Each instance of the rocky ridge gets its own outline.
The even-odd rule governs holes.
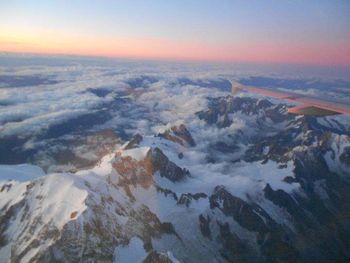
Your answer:
[[[244,142],[247,148],[239,159],[230,160],[232,167],[225,175],[229,177],[244,169],[253,173],[253,167],[267,167],[275,162],[277,166],[277,172],[289,174],[276,184],[276,178],[266,180],[258,178],[254,189],[239,193],[224,179],[202,184],[197,166],[191,166],[191,152],[199,147],[196,138],[185,125],[175,126],[155,136],[136,135],[117,151],[104,157],[94,168],[74,173],[51,174],[30,182],[2,182],[0,194],[0,256],[11,262],[61,261],[76,262],[112,262],[123,247],[128,247],[132,238],[140,238],[145,254],[144,262],[256,262],[310,262],[316,260],[346,262],[349,258],[350,222],[347,215],[350,210],[349,126],[333,119],[325,120],[293,116],[287,113],[285,104],[275,105],[268,101],[228,96],[210,99],[207,110],[196,113],[198,118],[210,127],[224,129],[234,124],[236,115],[245,116],[248,127],[244,127],[233,136],[227,136],[223,142],[221,137],[210,145],[216,145],[216,151],[226,155],[237,151],[239,142]],[[211,168],[217,164],[217,158],[208,150],[206,158],[212,160],[211,166],[200,165]],[[253,133],[246,133],[244,129],[251,129]]]

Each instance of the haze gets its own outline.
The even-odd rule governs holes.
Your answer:
[[[124,1],[85,1],[81,0],[73,1],[1,1],[0,6],[0,52],[23,52],[53,54],[68,54],[146,59],[155,59],[245,62],[266,63],[304,64],[335,66],[350,66],[350,2],[345,0],[335,0],[283,1],[273,0],[261,1],[257,0],[249,1],[215,1],[211,0],[197,1],[192,0],[168,1],[155,0],[143,1],[138,0]]]

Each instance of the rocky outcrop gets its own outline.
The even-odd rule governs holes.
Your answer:
[[[144,140],[138,133],[108,161],[108,168],[97,166],[92,170],[60,175],[52,174],[27,184],[5,183],[0,186],[1,202],[6,196],[9,200],[0,206],[0,251],[9,261],[18,262],[27,257],[33,262],[114,262],[117,248],[130,246],[130,240],[135,237],[141,240],[145,255],[144,262],[176,262],[168,251],[173,251],[180,262],[317,262],[347,262],[350,258],[350,225],[349,221],[350,201],[350,188],[348,166],[350,160],[349,139],[339,123],[330,129],[334,122],[319,121],[315,118],[295,117],[285,114],[285,106],[273,104],[267,101],[248,98],[235,98],[227,97],[210,99],[209,109],[196,114],[209,124],[218,127],[226,127],[232,124],[231,114],[237,113],[260,118],[253,128],[257,132],[255,136],[247,136],[244,129],[240,132],[221,137],[208,143],[204,152],[225,156],[225,162],[212,164],[205,163],[205,157],[197,166],[192,178],[187,169],[180,167],[181,162],[188,165],[187,154],[198,149],[190,147],[195,145],[191,134],[184,125],[174,127],[156,137],[150,137]],[[270,183],[265,183],[263,176],[257,182],[257,188],[247,189],[248,195],[236,194],[232,189],[228,177],[235,176],[236,159],[230,156],[242,149],[238,157],[245,160],[238,165],[251,165],[256,168],[269,162],[277,162],[276,169],[292,168],[286,177],[268,179]],[[220,181],[210,180],[208,184],[203,183],[200,164],[221,173]],[[55,225],[53,219],[46,221],[51,212],[67,204],[68,208],[59,212],[55,218],[65,218],[60,226]],[[72,191],[86,191],[88,195],[75,206],[70,206],[76,198],[71,196]],[[45,208],[44,202],[53,194],[60,193],[70,186],[75,186]],[[271,133],[260,132],[268,123],[282,126]],[[251,177],[263,175],[258,173],[241,179],[249,184]],[[58,185],[61,177],[68,181],[64,184]],[[338,166],[343,168],[344,174],[337,173]],[[172,150],[172,161],[165,154]],[[297,184],[298,188],[289,189],[289,184]],[[199,181],[202,187],[190,188]],[[159,176],[168,180],[154,180]],[[146,148],[145,141],[151,142]],[[51,183],[46,180],[54,177]],[[12,203],[18,197],[18,202]]]
[[[219,230],[218,240],[221,245],[219,252],[224,259],[228,262],[263,262],[264,260],[256,251],[245,242],[239,238],[236,234],[232,232],[228,223],[224,223],[218,222]]]
[[[227,97],[210,98],[209,103],[208,110],[202,111],[196,113],[199,118],[200,119],[205,121],[209,124],[215,124],[219,128],[224,128],[229,126],[232,124],[232,120],[229,115],[231,114],[240,112],[246,115],[255,115],[261,118],[266,119],[267,117],[277,123],[285,120],[290,116],[286,115],[287,109],[283,104],[276,106],[267,100],[260,100],[252,98],[246,97],[239,97],[225,96]]]
[[[115,160],[113,163],[113,168],[122,176],[123,185],[125,183],[134,185],[139,184],[146,188],[152,185],[153,181],[153,177],[155,173],[159,173],[160,176],[168,179],[173,182],[182,181],[185,177],[190,175],[189,171],[184,168],[181,168],[171,161],[168,158],[160,149],[156,147],[157,148],[150,148],[143,160],[136,160],[129,156],[123,156],[119,153],[116,154]]]
[[[134,135],[131,139],[126,145],[124,148],[126,150],[134,148],[139,147],[139,144],[142,142],[143,138],[140,134],[135,134],[137,135]]]
[[[168,254],[164,253],[162,253],[155,251],[151,251],[143,261],[143,263],[177,263],[173,261],[172,261]]]
[[[164,138],[173,142],[178,143],[184,146],[188,146],[192,147],[196,145],[196,144],[190,132],[189,132],[184,124],[182,124],[178,126],[172,126],[170,130],[166,130],[165,132],[161,133],[158,134],[159,137]]]
[[[168,179],[173,182],[176,182],[182,180],[187,176],[190,176],[190,172],[187,169],[178,167],[176,164],[169,160],[167,156],[158,148],[154,148],[149,151],[147,155],[146,159],[152,164],[154,172],[159,172],[159,175]]]
[[[194,194],[188,193],[186,194],[182,194],[179,199],[177,203],[182,205],[186,205],[184,206],[189,207],[192,201],[192,200],[196,200],[196,201],[200,199],[201,198],[207,198],[207,195],[204,193],[198,193]]]
[[[349,147],[345,147],[339,158],[341,162],[342,162],[348,166],[350,171],[350,145]]]
[[[292,239],[284,229],[269,216],[269,214],[258,205],[253,203],[250,204],[239,198],[234,196],[221,186],[217,186],[210,198],[210,206],[212,210],[216,208],[220,210],[227,216],[231,217],[244,228],[252,232],[257,232],[257,243],[260,247],[262,255],[266,257],[271,257],[271,256],[277,260],[285,262],[294,262],[299,259],[299,254],[293,245]],[[239,247],[240,241],[238,237],[234,236],[230,231],[228,225],[220,225],[222,235],[227,235],[224,240],[228,239],[235,243]]]
[[[199,216],[199,225],[202,235],[207,238],[211,240],[212,238],[212,234],[210,228],[210,222],[211,220],[208,214],[205,218],[205,216],[201,214]]]

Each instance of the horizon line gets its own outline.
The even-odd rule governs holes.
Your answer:
[[[265,61],[267,62],[260,61],[244,60],[240,60],[200,59],[191,59],[185,58],[165,57],[161,58],[153,57],[135,57],[129,56],[107,55],[93,55],[74,53],[52,53],[42,52],[16,51],[0,50],[0,56],[5,55],[24,55],[42,57],[50,57],[48,56],[57,57],[74,57],[82,59],[85,58],[95,59],[118,60],[142,61],[155,62],[182,63],[195,63],[218,64],[231,64],[238,63],[236,64],[259,65],[265,65],[276,66],[280,65],[287,66],[293,66],[316,67],[333,67],[346,69],[350,69],[350,64],[338,64],[309,63],[303,63],[272,61]]]

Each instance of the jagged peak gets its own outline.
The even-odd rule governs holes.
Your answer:
[[[184,146],[190,146],[192,147],[196,145],[196,144],[191,134],[188,130],[186,126],[183,124],[179,124],[181,125],[177,125],[171,126],[171,128],[164,131],[165,132],[158,133],[157,137],[158,136],[179,144],[183,145]]]
[[[158,172],[160,176],[168,179],[173,182],[181,181],[186,177],[190,175],[189,171],[187,169],[181,168],[171,161],[169,159],[158,147],[153,148],[151,147],[141,147],[123,151],[119,151],[116,153],[116,157],[112,165],[117,172],[129,180],[134,184],[138,183],[147,188],[153,183],[153,178],[154,174]]]
[[[123,149],[126,150],[138,147],[142,141],[143,139],[143,137],[139,134],[138,133],[136,134],[132,137],[130,141],[129,141],[124,145]]]

